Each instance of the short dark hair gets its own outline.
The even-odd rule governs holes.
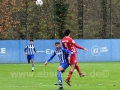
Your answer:
[[[70,29],[66,29],[64,32],[64,35],[67,36],[71,33]]]
[[[35,40],[31,39],[30,38],[30,43],[32,41],[33,42]]]
[[[57,44],[60,44],[60,42],[55,42],[55,46]]]

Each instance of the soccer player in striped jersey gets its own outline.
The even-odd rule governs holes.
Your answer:
[[[32,71],[34,71],[34,54],[36,53],[37,54],[36,50],[33,44],[34,40],[30,40],[30,44],[26,46],[24,50],[25,54],[26,55],[27,55],[28,60],[30,60],[32,64]]]
[[[57,89],[59,90],[63,90],[62,81],[62,73],[69,67],[69,63],[71,55],[72,54],[71,51],[68,50],[61,47],[60,48],[60,43],[58,42],[56,42],[55,45],[56,48],[53,54],[48,60],[48,61],[45,62],[45,67],[48,63],[49,62],[55,57],[53,56],[57,55],[58,56],[60,61],[60,65],[57,70],[58,82],[54,85],[59,85],[61,86]],[[68,56],[66,56],[67,53]]]

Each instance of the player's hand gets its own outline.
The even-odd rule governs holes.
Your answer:
[[[69,65],[70,63],[71,58],[69,57],[68,56]]]
[[[26,52],[25,55],[28,55]]]
[[[36,52],[35,54],[37,55],[39,53]]]
[[[86,48],[83,49],[88,52],[88,49]]]
[[[44,64],[46,66],[48,64],[47,60]]]

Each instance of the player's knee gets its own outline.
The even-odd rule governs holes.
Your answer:
[[[76,67],[71,67],[70,71],[73,72],[75,68]]]
[[[57,71],[61,71],[59,67],[57,70]]]
[[[57,71],[62,71],[64,70],[60,67],[58,67]]]
[[[58,69],[57,72],[60,71],[58,72],[64,73],[65,71],[66,70],[62,70]]]

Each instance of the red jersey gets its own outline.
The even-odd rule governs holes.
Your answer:
[[[73,53],[77,53],[77,49],[75,48],[78,48],[84,50],[84,48],[76,44],[74,40],[70,37],[69,36],[65,36],[62,40],[62,46],[65,48],[69,50]]]

